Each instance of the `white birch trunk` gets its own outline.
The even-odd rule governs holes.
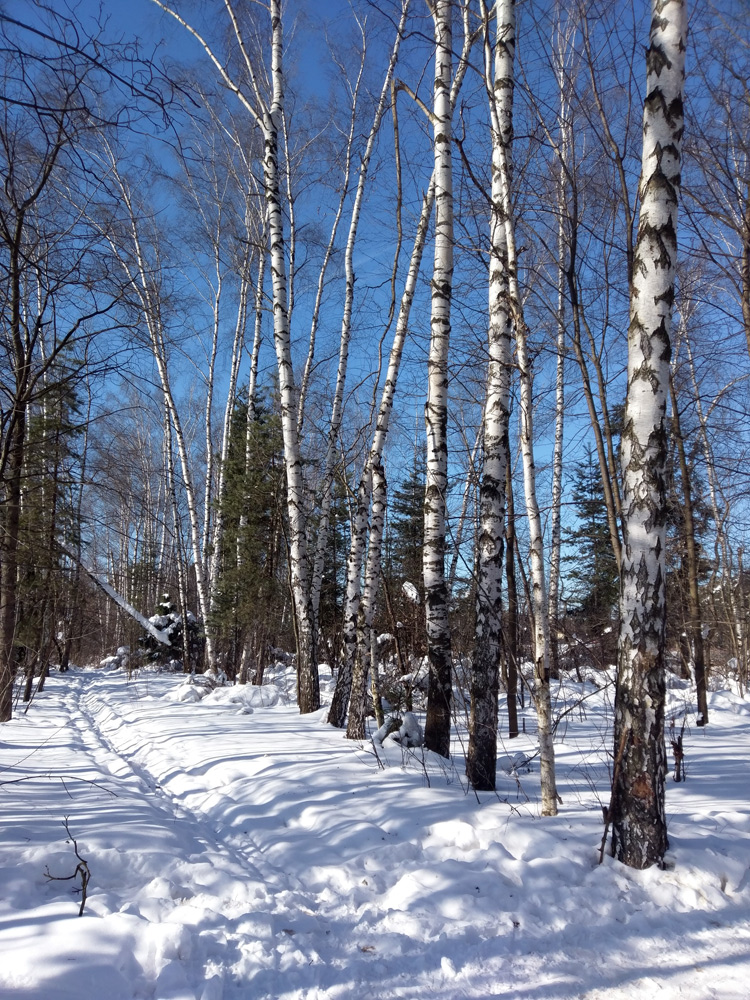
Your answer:
[[[190,527],[190,539],[200,617],[206,627],[210,608],[210,597],[204,560],[199,513],[187,446],[180,416],[171,387],[165,338],[161,320],[161,308],[151,266],[146,258],[140,234],[140,225],[128,186],[118,173],[114,156],[110,150],[112,175],[117,184],[127,211],[132,261],[128,260],[111,232],[104,233],[136,293],[148,333],[152,356],[155,362],[179,457]],[[210,630],[206,628],[206,658],[209,671],[215,666],[215,649]]]
[[[512,109],[514,80],[515,22],[513,0],[499,0],[496,11],[497,21],[493,68],[488,14],[483,0],[481,4],[485,30],[485,68],[492,134],[492,205],[490,219],[489,304],[487,385],[483,416],[483,465],[480,489],[479,533],[477,547],[475,636],[471,681],[471,707],[467,761],[467,777],[476,790],[494,790],[496,779],[499,673],[502,643],[502,585],[506,480],[507,476],[512,325],[509,292],[507,246],[504,214],[502,149],[507,149],[512,139]]]
[[[316,711],[320,705],[316,642],[307,557],[307,524],[299,436],[297,432],[297,396],[291,354],[291,339],[288,313],[285,241],[281,203],[278,152],[278,127],[283,105],[282,38],[281,8],[279,0],[270,0],[272,28],[272,105],[263,111],[262,119],[265,148],[263,168],[269,234],[274,316],[274,339],[278,368],[282,431],[287,483],[287,505],[289,525],[289,549],[291,584],[295,611],[297,648],[298,702],[301,713]]]
[[[223,291],[223,277],[219,254],[219,235],[217,231],[213,236],[214,263],[216,278],[213,306],[212,338],[206,379],[205,422],[205,440],[206,479],[204,489],[203,516],[203,564],[207,567],[209,588],[212,589],[212,576],[209,568],[211,559],[210,548],[212,526],[214,477],[215,458],[212,435],[213,415],[213,400],[215,381],[215,371],[220,329],[221,303]]]
[[[347,590],[345,604],[343,654],[328,720],[333,725],[343,727],[349,702],[357,643],[357,629],[358,613],[361,596],[361,579],[366,542],[372,484],[372,468],[382,457],[388,433],[402,354],[413,300],[415,293],[430,220],[434,204],[435,186],[433,173],[428,190],[424,198],[401,302],[371,448],[359,484],[351,533],[350,550],[347,563]],[[471,38],[467,33],[458,67],[453,80],[450,94],[451,108],[455,106],[467,70]]]
[[[558,649],[560,570],[561,566],[563,461],[565,410],[565,379],[566,337],[565,304],[566,264],[566,227],[568,216],[568,162],[572,138],[572,128],[569,105],[565,92],[564,55],[561,50],[558,71],[558,85],[560,100],[560,159],[557,189],[558,232],[557,247],[557,318],[556,356],[555,411],[555,431],[552,466],[552,496],[548,606],[552,632],[551,639],[552,673],[557,676],[559,669]]]
[[[113,588],[93,571],[89,569],[74,556],[60,546],[61,550],[77,563],[86,574],[106,595],[112,602],[132,618],[160,644],[169,647],[171,643],[167,634],[157,628],[144,616],[134,608]]]
[[[296,262],[296,254],[297,234],[295,208],[295,198],[292,180],[292,174],[289,137],[285,108],[282,101],[280,113],[280,118],[284,149],[284,176],[288,218],[287,256],[288,260],[288,299],[287,320],[291,329],[295,300]]]
[[[735,625],[741,621],[742,616],[737,605],[737,596],[732,576],[732,556],[729,549],[726,527],[729,505],[720,502],[719,485],[713,451],[708,433],[708,413],[704,410],[691,343],[687,335],[685,339],[690,370],[694,401],[699,424],[701,445],[706,465],[706,472],[713,519],[715,540],[714,544],[715,564],[709,583],[709,590],[713,595],[717,589],[717,573],[721,570],[721,583],[720,590],[724,601],[729,610],[728,630],[731,635],[734,655],[739,659],[742,654]]]
[[[300,711],[304,713],[318,710],[320,702],[316,642],[307,557],[307,523],[299,437],[297,425],[297,392],[292,361],[288,290],[287,247],[282,208],[282,182],[279,151],[279,138],[283,123],[284,86],[283,81],[283,39],[281,0],[269,0],[268,9],[271,25],[270,102],[264,97],[256,68],[244,38],[232,0],[224,0],[224,9],[231,25],[246,75],[246,82],[238,83],[206,40],[183,17],[161,0],[152,1],[173,17],[199,42],[228,90],[234,94],[260,129],[264,144],[263,163],[263,180],[270,251],[275,346],[279,384],[282,434],[287,487],[288,549],[297,651],[297,692]]]
[[[468,457],[468,463],[461,508],[453,534],[452,544],[453,552],[449,569],[447,586],[449,599],[452,599],[458,570],[458,564],[462,556],[461,550],[472,494],[476,494],[477,480],[477,457],[483,442],[484,427],[482,422],[477,432],[474,443]],[[464,445],[468,452],[468,442],[464,437]],[[476,531],[476,522],[473,527]]]
[[[182,534],[182,527],[177,494],[177,487],[174,463],[171,417],[168,406],[164,406],[164,457],[166,486],[169,494],[169,505],[171,509],[175,556],[178,586],[178,605],[184,622],[187,621],[188,604],[187,585],[187,571],[183,557]],[[183,627],[183,673],[193,673],[198,665],[190,662],[187,628]]]
[[[511,196],[511,159],[503,145],[497,146],[500,169],[500,182],[507,255],[509,288],[520,381],[520,439],[524,476],[524,490],[529,528],[530,558],[534,631],[534,698],[538,721],[538,734],[540,751],[541,807],[543,815],[556,815],[558,799],[556,784],[549,670],[549,622],[542,524],[536,489],[533,420],[533,380],[528,345],[528,335],[518,281],[518,264]]]
[[[337,679],[337,684],[328,718],[329,723],[343,727],[350,698],[352,675],[357,644],[357,625],[361,593],[361,580],[366,542],[372,486],[372,469],[381,460],[387,438],[394,401],[404,344],[407,336],[410,313],[416,289],[434,201],[434,185],[432,181],[423,202],[404,289],[402,296],[372,443],[359,483],[351,532],[350,549],[347,562],[347,585],[343,629],[343,655]]]
[[[372,468],[372,511],[364,589],[359,609],[358,628],[358,648],[355,661],[347,739],[363,739],[365,735],[365,708],[367,693],[367,674],[372,658],[377,653],[372,647],[373,622],[380,575],[382,543],[385,522],[386,502],[386,479],[382,464],[378,461]]]
[[[341,327],[338,365],[335,389],[329,425],[326,454],[322,478],[322,493],[318,502],[320,517],[312,583],[311,603],[317,620],[330,516],[330,508],[333,492],[334,466],[337,441],[341,425],[351,333],[355,278],[353,258],[370,162],[382,121],[388,106],[393,76],[406,23],[410,0],[402,0],[401,15],[391,52],[388,66],[360,167],[345,253],[344,267],[345,273],[345,296]]]
[[[677,242],[677,216],[683,128],[683,98],[687,17],[685,0],[652,0],[650,42],[647,54],[647,95],[644,103],[640,211],[632,279],[628,341],[628,386],[622,440],[624,539],[621,579],[621,622],[615,714],[615,760],[612,801],[613,851],[620,861],[637,869],[661,863],[668,845],[665,810],[666,754],[664,744],[665,677],[665,534],[667,514],[665,478],[668,443],[666,419]]]
[[[425,489],[423,567],[429,671],[427,716],[425,730],[425,746],[447,758],[450,753],[452,682],[451,645],[445,570],[445,552],[447,469],[448,362],[451,325],[451,305],[453,269],[452,105],[450,100],[452,68],[452,3],[448,0],[435,0],[431,7],[435,33],[435,71],[433,101],[433,129],[435,196],[435,243],[431,303],[431,335],[428,362],[428,389],[425,410],[426,442],[426,485]]]
[[[240,280],[239,299],[232,348],[228,386],[222,428],[222,435],[216,493],[216,509],[211,540],[211,549],[209,565],[209,578],[211,593],[211,608],[215,608],[225,525],[224,514],[226,487],[226,473],[240,365],[244,349],[250,287],[251,282],[250,273],[251,256],[249,239],[247,239]],[[261,250],[261,258],[266,255]]]
[[[334,253],[337,234],[343,214],[345,204],[350,192],[352,160],[356,130],[359,95],[365,63],[364,37],[358,76],[353,90],[350,123],[347,137],[345,161],[341,184],[341,192],[324,257],[318,276],[315,300],[312,312],[307,356],[300,381],[300,388],[298,406],[298,434],[302,434],[306,402],[315,356],[316,344],[320,313],[329,265]]]

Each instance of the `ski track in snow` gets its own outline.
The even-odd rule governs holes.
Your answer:
[[[282,700],[282,686],[219,689],[199,703],[172,700],[181,678],[144,673],[130,684],[119,671],[77,671],[52,679],[29,713],[0,728],[0,781],[23,781],[0,786],[4,819],[0,845],[0,1000],[341,1000],[348,997],[551,1000],[623,1000],[627,997],[747,1000],[750,978],[750,827],[747,768],[750,745],[750,703],[724,693],[712,696],[712,726],[687,736],[688,783],[668,786],[672,870],[632,872],[610,859],[597,866],[602,816],[590,783],[607,792],[597,700],[569,720],[557,749],[560,791],[565,801],[558,819],[537,818],[538,774],[507,776],[499,782],[499,797],[466,795],[456,767],[426,757],[423,766],[404,766],[399,748],[385,746],[380,768],[374,756],[323,724],[325,711],[304,718]],[[92,874],[84,916],[79,919],[71,882],[48,881],[43,874],[70,875],[77,862],[60,821],[65,817]],[[530,740],[505,749],[534,750]]]

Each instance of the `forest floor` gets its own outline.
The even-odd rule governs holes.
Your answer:
[[[686,782],[667,782],[670,849],[666,870],[633,871],[599,854],[607,792],[611,689],[569,683],[557,689],[557,765],[562,804],[557,818],[540,818],[538,767],[500,775],[497,794],[474,794],[466,786],[461,745],[449,763],[424,752],[353,743],[325,723],[325,711],[301,718],[294,707],[294,674],[278,666],[263,687],[220,687],[201,700],[181,676],[144,671],[130,679],[119,669],[78,669],[52,675],[27,712],[0,728],[0,999],[36,1000],[287,1000],[515,998],[519,1000],[747,999],[750,994],[750,699],[723,690],[711,693],[709,727],[691,729],[690,690],[671,686],[669,716],[685,729]],[[531,735],[508,742],[503,753],[535,752]],[[84,913],[79,918],[81,880],[89,874]],[[330,696],[330,673],[322,684]]]

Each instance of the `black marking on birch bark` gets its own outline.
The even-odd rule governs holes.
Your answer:
[[[648,75],[655,74],[659,77],[664,68],[670,69],[672,64],[664,50],[660,45],[653,44],[648,48],[646,59]],[[651,31],[654,31],[657,24],[663,30],[668,26],[668,20],[654,18],[651,27]]]
[[[684,104],[681,96],[677,96],[668,101],[661,88],[656,87],[646,96],[645,103],[647,108],[655,118],[663,117],[673,130],[673,141],[681,140],[684,129],[683,125],[675,126],[683,121],[684,115]],[[669,143],[667,148],[672,149],[677,161],[679,162],[679,150]]]
[[[650,268],[667,270],[673,267],[676,243],[673,224],[671,218],[667,223],[659,226],[651,226],[647,220],[641,219],[641,231],[638,242],[639,253],[645,244],[648,244],[648,252],[644,259],[639,261],[641,273],[647,275]],[[653,186],[649,181],[649,187]],[[658,248],[658,254],[654,251]]]

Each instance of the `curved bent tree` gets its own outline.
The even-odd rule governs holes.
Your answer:
[[[668,439],[666,414],[669,385],[678,199],[682,148],[684,71],[687,19],[685,0],[651,0],[652,17],[647,62],[647,94],[644,106],[640,213],[631,288],[628,340],[628,385],[622,444],[624,488],[624,542],[621,578],[621,613],[615,719],[615,760],[611,814],[613,826],[613,853],[624,863],[639,870],[661,861],[668,846],[665,810],[666,757],[664,743],[665,662],[665,533],[667,514],[665,479]]]

